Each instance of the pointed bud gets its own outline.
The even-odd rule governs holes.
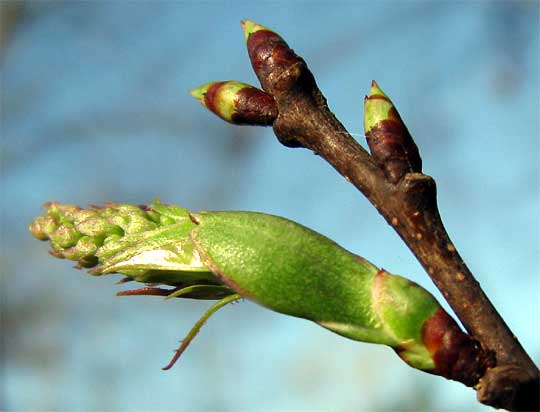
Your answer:
[[[250,85],[236,81],[223,81],[221,82],[213,82],[204,84],[190,92],[199,102],[225,121],[235,124],[242,125],[260,125],[264,126],[271,125],[277,116],[277,107],[273,97],[259,89]]]
[[[265,91],[271,94],[276,87],[282,90],[290,89],[298,80],[303,75],[307,76],[306,80],[314,82],[311,74],[307,69],[305,62],[298,56],[294,52],[278,34],[263,26],[248,20],[244,20],[241,25],[243,30],[249,56],[254,70]],[[273,79],[269,79],[270,72],[272,75]]]
[[[244,36],[245,40],[247,41],[250,35],[258,31],[259,31],[263,30],[272,32],[271,30],[266,27],[252,21],[246,19],[241,21],[241,26]]]
[[[365,97],[364,124],[366,137],[373,159],[385,172],[389,180],[393,183],[397,183],[405,174],[413,172],[421,172],[422,161],[418,149],[395,107],[392,102],[373,80],[369,96]]]

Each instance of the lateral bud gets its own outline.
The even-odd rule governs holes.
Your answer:
[[[194,89],[190,92],[193,97],[197,99],[200,103],[219,117],[228,122],[238,125],[255,125],[266,126],[271,125],[276,118],[278,113],[277,106],[272,96],[253,86],[237,81],[231,81],[212,82],[204,84]]]
[[[367,142],[374,160],[385,172],[388,178],[392,183],[396,183],[408,173],[422,171],[422,161],[417,146],[391,100],[380,88],[377,83],[373,80],[369,96],[365,96],[364,126]]]

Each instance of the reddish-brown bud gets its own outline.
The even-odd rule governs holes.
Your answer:
[[[246,41],[248,53],[254,70],[264,90],[272,95],[276,89],[285,90],[290,88],[306,70],[305,62],[296,54],[278,34],[263,26],[248,20],[245,20],[241,23]]]
[[[211,111],[224,120],[231,123],[239,125],[260,125],[264,126],[271,125],[277,116],[278,113],[277,106],[272,96],[253,86],[236,81],[220,81],[207,83],[191,91],[192,96]]]
[[[492,353],[483,350],[478,342],[462,331],[454,320],[440,307],[437,312],[425,322],[422,331],[422,340],[435,361],[435,369],[428,372],[461,382],[468,386],[475,386],[487,368],[495,366],[495,360]]]
[[[385,172],[389,180],[393,183],[397,183],[406,174],[412,172],[421,172],[422,162],[418,149],[398,112],[389,98],[379,87],[377,83],[373,81],[369,96],[365,97],[364,125],[367,142],[374,160]]]

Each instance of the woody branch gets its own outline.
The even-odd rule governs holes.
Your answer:
[[[374,82],[370,95],[366,100],[366,133],[371,154],[354,140],[329,109],[326,102],[304,60],[296,54],[279,35],[264,27],[246,20],[242,25],[252,66],[265,92],[246,85],[234,89],[236,106],[232,112],[225,113],[220,104],[231,90],[223,85],[231,82],[208,84],[193,93],[202,103],[226,120],[240,124],[272,125],[277,138],[285,146],[306,148],[323,158],[360,191],[364,194],[412,251],[455,312],[470,335],[478,341],[484,350],[493,352],[497,364],[486,371],[476,384],[478,401],[495,407],[511,410],[539,410],[539,371],[490,301],[460,256],[445,229],[438,211],[435,180],[422,172],[421,160],[417,147],[391,102]],[[386,118],[370,117],[370,105],[387,104],[388,112]]]

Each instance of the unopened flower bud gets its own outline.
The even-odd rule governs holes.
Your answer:
[[[51,244],[54,249],[61,249],[70,247],[76,244],[77,240],[82,236],[71,224],[64,224],[58,228],[55,232],[51,233],[49,237],[51,240]]]
[[[29,227],[29,231],[30,230],[33,236],[40,240],[48,240],[51,233],[52,233],[56,230],[58,226],[58,221],[52,216],[46,215],[44,216],[40,216],[33,221]]]
[[[69,210],[63,213],[65,217],[71,221],[76,225],[87,220],[98,216],[98,211],[93,209],[79,209],[75,210]]]
[[[88,236],[103,236],[101,237],[109,236],[113,234],[117,234],[121,235],[123,233],[122,229],[118,226],[109,223],[106,219],[99,217],[92,217],[83,221],[82,221],[75,226],[78,231],[82,234]]]
[[[157,228],[157,224],[149,220],[146,216],[134,215],[130,215],[128,218],[128,225],[124,228],[126,234],[130,234],[142,232],[149,231],[153,230]]]
[[[88,236],[82,236],[78,241],[76,245],[70,248],[64,249],[62,253],[65,258],[70,260],[79,261],[92,256],[95,255],[100,243],[98,239]]]

